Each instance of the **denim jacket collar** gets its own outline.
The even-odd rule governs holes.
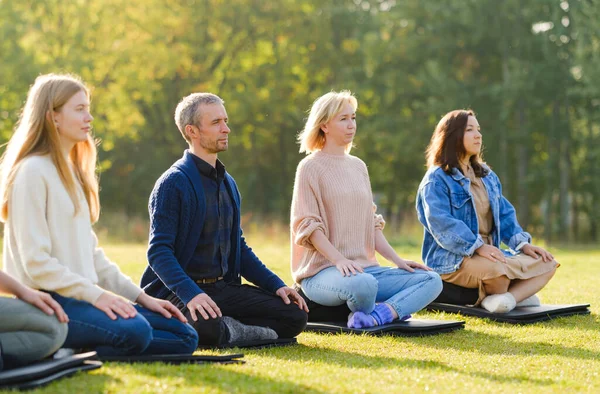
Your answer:
[[[466,177],[464,175],[458,168],[454,167],[453,167],[451,171],[451,176],[454,180],[459,181]]]
[[[450,177],[455,181],[460,184],[460,185],[464,191],[468,194],[470,194],[470,179],[463,174],[458,168],[454,167],[451,171]]]
[[[463,178],[467,178],[464,175],[457,167],[453,167],[451,171],[451,175],[453,179],[458,181],[459,180]],[[484,163],[479,164],[485,169],[487,174],[488,173],[491,171],[490,167]]]

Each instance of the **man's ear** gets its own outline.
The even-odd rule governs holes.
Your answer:
[[[193,125],[186,125],[185,127],[185,131],[187,135],[190,139],[193,139],[197,134],[196,135],[196,130]]]

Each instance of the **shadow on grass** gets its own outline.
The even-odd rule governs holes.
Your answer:
[[[580,331],[588,330],[590,331],[599,332],[598,327],[600,320],[600,316],[592,312],[592,314],[586,315],[579,315],[563,317],[557,318],[546,322],[536,323],[536,326],[544,326],[548,328],[565,329]]]
[[[223,390],[224,392],[265,393],[296,393],[325,394],[326,392],[315,389],[307,385],[286,380],[279,380],[267,377],[263,377],[251,375],[252,371],[242,372],[238,368],[233,365],[213,364],[205,364],[195,365],[192,364],[184,366],[178,366],[176,371],[174,367],[166,366],[167,370],[160,368],[148,369],[147,367],[136,372],[159,379],[163,379],[167,376],[171,377],[181,377],[185,385],[181,388],[201,387],[205,390],[209,388],[215,388]]]
[[[454,334],[461,335],[460,340],[444,340],[445,336],[433,338],[406,338],[406,340],[417,342],[419,345],[439,349],[451,349],[468,352],[474,352],[493,355],[536,356],[547,355],[595,361],[600,359],[600,352],[576,347],[568,347],[552,343],[540,342],[536,342],[516,341],[502,335],[493,335],[481,332],[469,330]],[[496,323],[508,326],[515,326],[504,323]]]
[[[469,328],[470,322],[475,321],[482,321],[491,325],[498,325],[510,328],[529,327],[551,328],[579,330],[590,330],[598,333],[598,325],[600,322],[600,316],[594,313],[583,315],[576,315],[555,317],[549,320],[523,325],[500,322],[497,322],[490,319],[471,316],[465,316],[456,313],[432,311],[420,311],[415,317],[424,319],[447,320],[461,320],[466,321],[465,328]]]
[[[119,378],[103,373],[101,368],[92,373],[80,372],[65,378],[57,380],[45,386],[30,392],[35,393],[62,393],[66,392],[79,393],[86,393],[104,392],[110,383],[121,382]]]
[[[276,358],[288,362],[306,361],[319,362],[325,362],[349,368],[385,368],[396,367],[402,369],[410,368],[418,370],[431,369],[486,379],[493,382],[506,383],[521,383],[526,382],[538,385],[551,385],[557,383],[551,379],[539,379],[523,376],[506,376],[481,372],[466,372],[462,369],[456,368],[437,361],[429,361],[412,359],[377,356],[368,356],[335,350],[326,348],[312,347],[302,345],[294,346],[294,352],[266,351],[257,351],[263,356]],[[389,338],[399,338],[397,337],[386,337]],[[410,340],[411,338],[401,338]]]

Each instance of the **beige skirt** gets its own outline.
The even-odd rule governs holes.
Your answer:
[[[539,276],[552,271],[560,265],[555,260],[545,263],[542,258],[533,258],[524,254],[519,254],[518,256],[506,257],[506,263],[500,262],[493,262],[481,256],[466,257],[463,261],[460,268],[456,272],[440,275],[443,281],[467,288],[479,288],[479,297],[475,305],[479,305],[483,299],[487,296],[483,281],[493,279],[501,276],[505,276],[512,280],[524,280]]]

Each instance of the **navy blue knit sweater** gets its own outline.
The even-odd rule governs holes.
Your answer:
[[[158,179],[150,196],[149,205],[150,224],[149,245],[147,256],[149,264],[141,278],[141,286],[149,295],[164,299],[172,292],[186,304],[197,295],[204,292],[190,277],[186,271],[198,242],[205,217],[205,199],[200,174],[188,149],[181,158]],[[245,242],[240,224],[241,197],[234,179],[226,172],[224,182],[234,204],[234,214],[232,231],[231,250],[228,262],[228,271],[224,281],[231,283],[241,283],[241,277],[258,286],[273,293],[281,287],[285,286],[284,282],[264,265]]]

